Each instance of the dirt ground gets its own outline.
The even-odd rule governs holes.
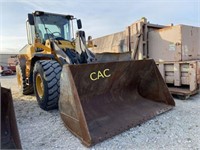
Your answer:
[[[179,149],[190,150],[200,150],[200,94],[198,94],[185,101],[181,100],[175,99],[176,107],[172,110],[156,117],[146,122],[141,125],[131,129],[121,134],[109,139],[90,148],[91,149],[98,149],[102,150],[106,149],[110,150],[123,149],[132,149],[145,150],[158,149],[175,150]],[[54,149],[68,149],[72,150],[79,149],[89,149],[82,145],[80,141],[74,136],[65,128],[57,110],[47,112],[40,109],[37,103],[36,99],[34,95],[28,96],[24,96],[19,93],[15,76],[9,76],[5,77],[0,77],[1,87],[11,88],[13,97],[18,126],[23,149],[31,150]]]

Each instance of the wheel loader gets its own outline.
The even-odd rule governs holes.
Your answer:
[[[156,66],[154,60],[150,59],[137,61],[133,60],[106,62],[102,62],[96,59],[95,55],[89,50],[84,31],[80,30],[82,27],[81,20],[71,15],[62,15],[39,11],[28,14],[28,19],[26,23],[27,30],[28,44],[23,47],[18,56],[19,62],[17,69],[17,79],[21,92],[26,95],[34,93],[40,107],[45,110],[49,110],[59,108],[60,115],[66,127],[76,136],[81,140],[84,145],[89,146],[93,145],[120,133],[130,128],[142,123],[155,116],[171,109],[175,104]],[[77,24],[78,31],[74,32],[74,24]]]

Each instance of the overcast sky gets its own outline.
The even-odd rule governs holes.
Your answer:
[[[163,24],[163,25],[172,23],[177,24],[183,24],[196,26],[200,26],[200,0],[43,0],[0,0],[0,53],[7,53],[18,52],[27,42],[26,37],[26,33],[25,22],[27,18],[27,14],[36,10],[46,11],[49,12],[67,14],[71,14],[78,18],[81,18],[83,26],[83,30],[85,30],[87,36],[90,35],[94,38],[124,30],[126,26],[130,25],[135,21],[141,19],[139,18],[145,17],[152,23],[159,24]]]

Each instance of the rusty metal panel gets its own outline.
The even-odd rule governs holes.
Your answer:
[[[63,120],[66,127],[74,134],[81,139],[84,145],[89,146],[93,145],[120,133],[130,128],[142,123],[151,118],[172,108],[175,104],[175,103],[169,92],[167,87],[163,80],[155,63],[153,60],[143,60],[141,61],[128,61],[114,62],[100,63],[76,65],[64,65],[61,75],[60,88],[61,89],[59,103],[59,108],[62,120]]]
[[[97,38],[92,40],[94,45],[98,46],[91,49],[92,52],[97,53],[125,53],[130,52],[132,53],[131,56],[134,60],[140,60],[144,58],[147,58],[148,53],[147,46],[147,34],[148,30],[147,25],[147,20],[145,19],[141,19],[128,26],[124,31]]]
[[[12,97],[11,95],[11,91],[8,89],[4,88],[0,86],[0,92],[1,110],[1,149],[22,149],[18,131],[15,114],[14,110]]]
[[[166,83],[174,84],[174,76],[165,76],[166,80],[165,79]]]
[[[184,25],[181,25],[181,29],[182,45],[182,59],[183,61],[187,60],[191,60],[200,59],[200,27],[196,27]]]
[[[149,57],[155,59],[155,61],[185,61],[189,60],[200,59],[200,27],[196,27],[183,25],[177,25],[175,26],[167,27],[165,28],[151,31],[148,35],[149,45],[148,44],[149,50]]]
[[[189,61],[171,62],[157,62],[157,66],[159,67],[163,65],[164,65],[164,68],[165,80],[167,84],[172,84],[176,87],[180,87],[184,85],[188,85],[189,86],[188,90],[192,92],[198,90],[199,78],[200,67],[199,63],[200,61],[196,60],[194,61]],[[179,92],[181,91],[180,89]],[[177,89],[176,90],[177,92]]]
[[[180,61],[182,60],[181,51],[181,27],[179,26],[171,26],[173,27],[168,27],[161,29],[152,31],[148,33],[148,37],[149,57],[154,59],[156,61]]]
[[[181,84],[181,76],[180,67],[179,63],[175,62],[177,63],[174,63],[174,85],[176,86],[180,86]]]
[[[105,52],[119,53],[128,52],[128,48],[126,42],[127,44],[126,39],[126,33],[127,32],[123,31],[121,32],[120,32],[112,34],[98,38],[97,38],[93,40],[91,41],[93,41],[93,45],[96,45],[96,47],[93,47],[91,50],[92,52],[97,53],[104,53],[102,52],[107,53]]]
[[[183,73],[187,72],[185,73],[189,72],[189,66],[187,62],[186,63],[182,62],[178,62],[181,63],[181,72]]]
[[[146,19],[142,19],[140,20],[139,20],[135,22],[129,26],[130,28],[130,49],[132,53],[132,59],[137,60],[143,60],[141,59],[146,58],[147,52],[147,45],[144,43],[147,42],[147,30],[146,25],[147,21]]]
[[[182,75],[181,80],[181,85],[190,85],[190,81],[189,83],[190,79],[189,81],[189,76],[183,77]]]
[[[125,52],[127,53],[123,52],[125,53],[96,53],[95,56],[98,62],[109,62],[118,61],[122,61],[131,60],[131,56],[130,52]]]
[[[194,63],[190,63],[189,66],[189,79],[190,91],[193,91],[197,89],[197,66],[195,61]]]
[[[168,63],[162,62],[161,65],[162,63],[165,64],[165,68],[164,66],[166,72],[174,72],[174,64],[172,63]]]
[[[99,53],[106,52],[115,53],[132,52],[132,59],[139,60],[145,58],[151,58],[155,60],[160,62],[165,61],[185,61],[189,60],[200,59],[200,27],[196,27],[184,25],[168,26],[164,27],[164,26],[157,26],[149,24],[146,19],[142,19],[135,22],[129,26],[123,31],[118,33],[112,34],[102,37],[93,40],[94,44],[98,46],[91,49],[95,53]]]

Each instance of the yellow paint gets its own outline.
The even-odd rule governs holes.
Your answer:
[[[52,54],[52,49],[51,49],[49,44],[49,47],[46,46],[40,43],[35,43],[34,45],[35,49],[38,48],[42,49],[44,50],[40,53],[47,54]]]
[[[50,40],[46,40],[45,45],[47,48],[51,49],[51,47]]]
[[[37,73],[36,78],[36,89],[39,97],[42,98],[44,94],[44,88],[42,78],[39,73]]]
[[[34,44],[30,45],[28,44],[20,51],[19,58],[22,57],[24,57],[26,60],[26,68],[25,73],[27,78],[28,77],[30,76],[30,72],[32,57],[33,59],[35,52],[36,54],[35,50],[38,48],[38,49],[42,49],[44,51],[38,52],[37,53],[40,54],[52,54],[54,55],[56,60],[59,62],[60,62],[60,61],[57,56],[54,50],[52,50],[50,42],[50,40],[46,40],[45,45],[40,42],[42,40],[38,40],[37,37],[34,42]],[[58,46],[62,49],[65,50],[67,48],[71,49],[75,49],[75,43],[70,41],[59,40],[59,42],[57,41],[55,41]]]
[[[104,76],[106,77],[110,77],[112,75],[110,74],[105,73],[109,71],[109,69],[105,69],[103,72]]]
[[[17,72],[17,79],[18,85],[21,90],[22,86],[22,81],[23,83],[22,78],[22,77],[18,69]]]
[[[31,62],[31,60],[30,59],[27,59],[26,64],[26,76],[27,78],[30,74]]]
[[[97,80],[97,78],[93,78],[93,75],[96,75],[96,72],[92,72],[90,75],[90,79],[93,81]]]
[[[57,45],[61,48],[65,48],[63,49],[67,48],[71,49],[75,49],[75,43],[70,41],[68,41],[60,40],[60,45],[59,42],[56,41]]]
[[[107,78],[111,76],[110,72],[109,74],[109,69],[105,69],[101,72],[102,71],[92,72],[90,75],[90,79],[93,81],[97,80],[101,78],[105,78],[106,77]]]
[[[97,75],[99,76],[97,76],[99,80],[99,78],[104,78],[104,75],[100,72],[102,71],[98,71]]]

